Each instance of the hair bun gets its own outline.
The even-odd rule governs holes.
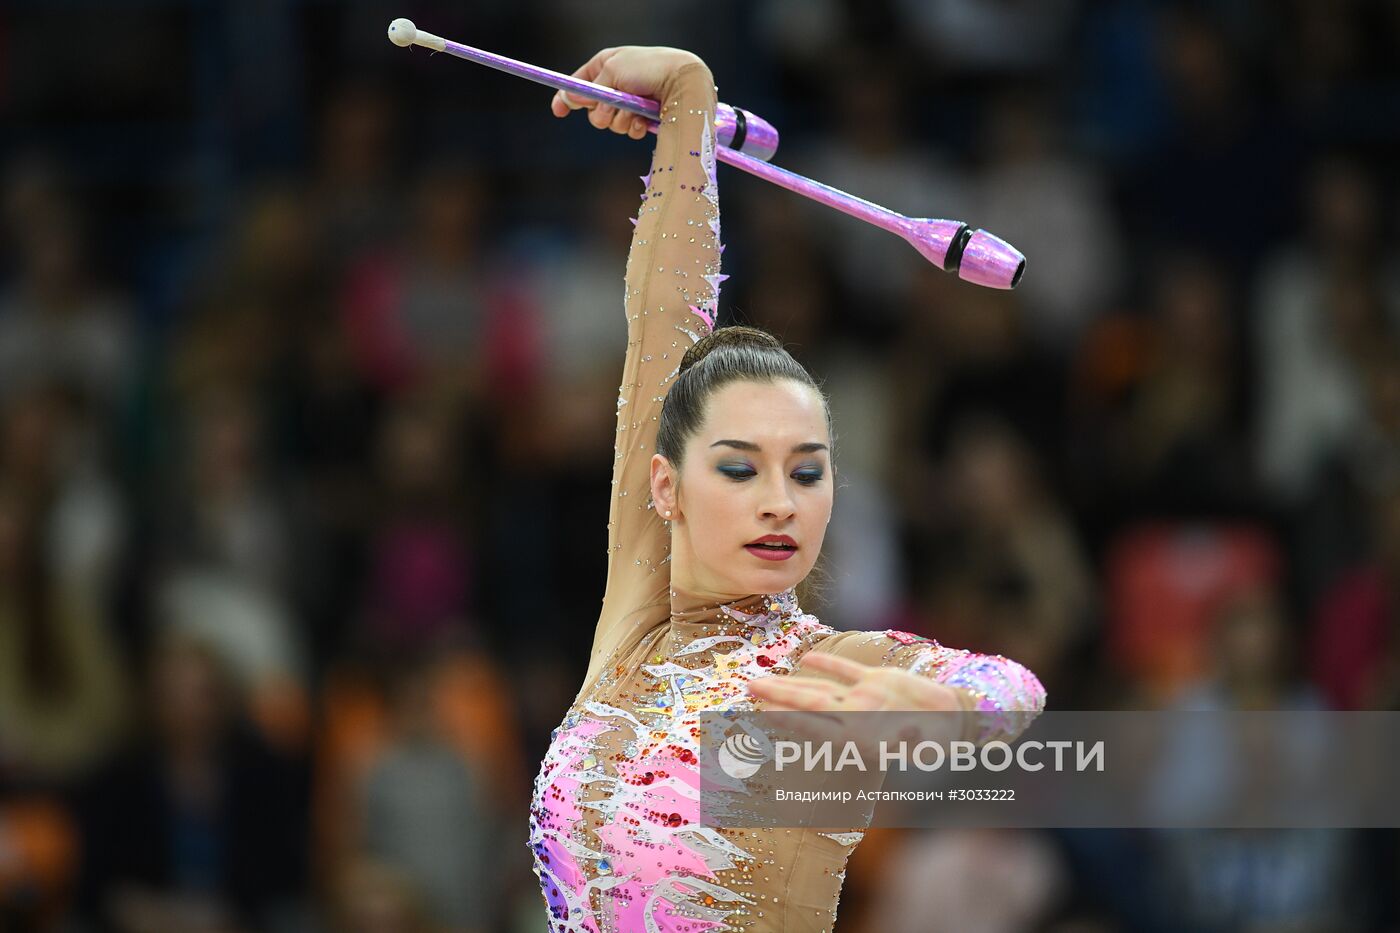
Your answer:
[[[784,349],[780,340],[771,334],[761,329],[744,325],[732,325],[719,328],[706,335],[686,350],[679,367],[678,374],[683,373],[715,350],[726,347],[750,347],[780,350]]]

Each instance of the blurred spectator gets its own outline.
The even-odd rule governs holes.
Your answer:
[[[1257,504],[1248,449],[1247,422],[1233,294],[1217,265],[1193,256],[1164,258],[1157,271],[1151,317],[1104,320],[1082,347],[1075,380],[1075,410],[1080,438],[1074,449],[1077,501],[1087,512],[1115,516],[1217,515],[1247,512]]]
[[[1150,911],[1167,929],[1188,929],[1205,933],[1300,930],[1334,933],[1361,928],[1356,922],[1365,912],[1355,887],[1358,876],[1348,831],[1315,829],[1278,830],[1193,830],[1159,831],[1153,856],[1146,867],[1157,887]]]
[[[155,595],[155,609],[161,630],[193,637],[202,639],[217,647],[240,691],[245,692],[249,719],[260,731],[261,738],[294,749],[306,739],[308,711],[302,656],[293,625],[283,606],[263,590],[228,573],[191,567],[171,574]]]
[[[1167,119],[1164,80],[1155,51],[1163,5],[1153,0],[1120,0],[1110,3],[1095,3],[1090,6],[1092,13],[1080,22],[1073,68],[1068,69],[1074,86],[1070,96],[1074,135],[1088,153],[1101,154],[1115,169],[1129,165],[1161,137]]]
[[[183,473],[162,495],[160,566],[153,580],[152,605],[157,627],[197,635],[215,644],[240,690],[246,691],[252,717],[267,738],[295,743],[305,738],[307,645],[297,611],[305,583],[297,570],[303,565],[304,522],[283,488],[271,477],[257,413],[246,396],[234,390],[209,389],[189,398],[185,428],[189,433]]]
[[[475,652],[435,651],[378,652],[367,665],[343,665],[330,676],[325,705],[328,715],[320,743],[317,800],[319,851],[324,870],[334,877],[370,854],[379,862],[404,871],[414,880],[422,916],[459,928],[489,928],[530,872],[519,856],[501,856],[499,814],[526,807],[527,785],[522,768],[518,729],[503,674],[488,657]]]
[[[58,930],[69,912],[70,893],[78,855],[78,837],[72,814],[58,796],[40,789],[29,793],[10,791],[0,803],[0,926],[8,930]]]
[[[1067,873],[1061,857],[1043,834],[1018,830],[972,829],[945,829],[906,833],[888,856],[888,870],[882,874],[878,889],[872,893],[873,906],[869,929],[886,933],[1004,933],[1040,929],[1066,895]]]
[[[166,548],[174,561],[218,569],[279,599],[292,593],[296,580],[295,513],[270,475],[272,464],[265,450],[265,428],[248,396],[236,388],[208,390],[188,397],[183,427],[187,433],[182,474],[163,500],[168,528]]]
[[[1023,72],[1047,68],[1059,63],[1075,22],[1080,0],[901,0],[896,4],[926,51],[943,68],[954,73],[964,71],[980,74],[988,72]]]
[[[357,374],[347,335],[331,315],[323,311],[310,315],[294,346],[292,362],[280,381],[282,415],[278,424],[276,448],[284,463],[285,497],[299,505],[295,512],[300,528],[294,589],[313,679],[344,649],[347,632],[346,619],[355,617],[361,592],[344,582],[364,579],[365,542],[379,510],[375,471],[375,426],[381,421],[384,400]]]
[[[364,604],[365,636],[371,644],[386,647],[425,647],[445,642],[450,636],[476,638],[474,556],[468,548],[471,500],[466,492],[471,486],[448,412],[423,401],[405,400],[388,412],[381,426],[379,457],[383,512],[370,535]]]
[[[64,578],[44,545],[45,501],[42,490],[24,490],[9,482],[0,482],[0,774],[15,782],[45,782],[59,786],[79,778],[120,739],[125,717],[125,683],[102,603],[85,581]]]
[[[1028,91],[1002,97],[987,115],[985,163],[978,176],[974,225],[994,232],[1028,256],[1028,273],[1017,289],[1024,303],[1027,328],[1048,348],[1065,355],[1073,349],[1087,323],[1102,312],[1124,282],[1124,238],[1108,196],[1106,179],[1091,165],[1075,159],[1063,145],[1059,128],[1064,119],[1052,109],[1049,96]]]
[[[364,859],[346,868],[336,880],[332,895],[330,932],[335,933],[441,933],[443,927],[430,920],[431,912],[424,905],[422,896],[411,872],[396,869],[369,859]]]
[[[1272,829],[1236,830],[1180,829],[1152,831],[1151,863],[1143,867],[1155,889],[1154,914],[1167,927],[1205,931],[1268,930],[1350,930],[1366,911],[1353,833],[1343,829]],[[1212,616],[1210,666],[1204,678],[1183,693],[1171,708],[1205,713],[1232,710],[1320,710],[1320,695],[1300,678],[1299,659],[1276,591],[1257,587],[1221,599]],[[1325,784],[1327,763],[1318,758],[1318,736],[1309,737],[1309,728],[1325,728],[1323,721],[1299,719],[1284,748],[1272,747],[1266,724],[1257,724],[1258,733],[1241,737],[1230,729],[1244,722],[1204,716],[1180,716],[1178,740],[1166,758],[1172,765],[1162,774],[1158,796],[1163,805],[1198,816],[1220,811],[1219,802],[1249,791],[1240,786],[1246,755],[1263,753],[1287,778],[1284,785]]]
[[[244,199],[246,203],[189,288],[185,317],[178,321],[171,342],[170,389],[180,395],[199,395],[212,387],[243,386],[273,416],[282,402],[278,391],[294,363],[299,341],[311,330],[311,321],[326,317],[328,273],[321,268],[315,215],[308,197],[289,182],[252,184]]]
[[[1151,708],[1170,702],[1211,670],[1211,639],[1216,608],[1239,593],[1277,585],[1282,567],[1278,544],[1265,529],[1244,525],[1179,524],[1147,524],[1126,530],[1111,542],[1103,562],[1105,597],[1107,659],[1128,678],[1136,695],[1132,699],[1133,707],[1144,703]]]
[[[774,56],[805,67],[808,71],[817,70],[816,61],[841,43],[844,21],[842,5],[838,0],[759,0],[753,6],[757,10],[755,26],[765,47],[771,50]]]
[[[840,56],[842,67],[829,70],[825,89],[834,135],[796,163],[797,170],[861,198],[918,216],[927,210],[943,217],[967,217],[972,199],[966,179],[945,152],[927,145],[916,145],[910,131],[907,75],[901,71],[898,58],[868,50],[850,50]],[[841,325],[853,333],[888,338],[901,298],[908,294],[921,264],[891,245],[890,234],[871,225],[841,218],[814,228],[822,238],[853,304],[843,312]]]
[[[1400,709],[1400,634],[1397,630],[1394,609],[1400,576],[1400,486],[1394,486],[1374,499],[1368,509],[1372,556],[1340,576],[1319,604],[1312,626],[1311,640],[1314,675],[1335,709]]]
[[[1217,268],[1187,263],[1164,273],[1157,291],[1158,357],[1139,389],[1120,436],[1125,446],[1125,471],[1160,501],[1184,506],[1242,501],[1249,479],[1239,440],[1241,389],[1237,381],[1235,324],[1231,311],[1232,297]]]
[[[123,413],[129,403],[138,351],[130,304],[120,292],[101,283],[90,248],[88,225],[79,201],[56,176],[57,168],[41,163],[21,164],[12,170],[5,184],[6,236],[15,245],[17,262],[14,279],[0,295],[0,396],[41,383],[57,385],[72,393],[78,405],[94,414],[97,429],[111,430],[110,419]]]
[[[1249,73],[1250,59],[1221,24],[1211,5],[1176,4],[1166,7],[1156,32],[1160,70],[1166,80],[1169,106],[1166,131],[1160,143],[1149,148],[1141,164],[1129,167],[1133,174],[1128,216],[1137,221],[1138,233],[1148,244],[1187,243],[1221,264],[1247,271],[1290,217],[1289,189],[1295,184],[1300,146],[1295,130],[1258,98]]]
[[[1260,45],[1269,56],[1269,76],[1298,121],[1309,127],[1315,136],[1336,139],[1362,139],[1371,136],[1378,107],[1385,107],[1393,74],[1397,23],[1393,6],[1347,0],[1321,8],[1304,0],[1290,0],[1280,21],[1284,34],[1274,34]]]
[[[341,311],[361,373],[376,387],[389,393],[424,384],[471,411],[495,397],[507,397],[534,378],[535,332],[524,298],[505,269],[492,263],[491,242],[482,243],[482,216],[488,188],[481,168],[444,162],[421,174],[413,195],[413,227],[402,241],[385,250],[364,254],[349,266],[343,286]]]
[[[95,777],[84,797],[82,907],[89,920],[124,933],[156,933],[169,930],[222,931],[276,930],[301,911],[298,901],[305,889],[308,823],[305,775],[299,762],[274,753],[243,725],[242,700],[224,661],[207,641],[171,632],[157,642],[149,659],[147,730],[142,740]]]
[[[915,608],[924,618],[911,621],[915,628],[949,644],[1025,659],[1051,691],[1063,682],[1065,657],[1090,634],[1092,593],[1089,567],[1073,531],[1047,489],[1028,448],[1001,421],[977,418],[959,425],[941,481],[951,509],[927,541],[925,563],[916,568]]]
[[[993,616],[989,638],[1001,654],[1028,658],[1053,682],[1067,650],[1086,634],[1092,608],[1089,569],[1074,532],[1047,488],[1031,452],[1006,426],[993,421],[966,424],[956,437],[949,465],[949,478],[960,513],[952,535],[971,563],[982,565],[989,584],[1025,594],[1013,610]]]
[[[364,777],[360,788],[364,846],[367,852],[406,871],[422,889],[431,914],[455,931],[491,931],[499,918],[505,879],[502,870],[511,860],[500,858],[501,822],[496,808],[490,803],[490,784],[483,769],[471,759],[466,759],[439,733],[431,680],[415,669],[403,673],[393,682],[390,702],[394,737]]]
[[[528,282],[531,304],[539,318],[541,366],[535,404],[529,414],[536,430],[531,449],[562,468],[588,455],[610,459],[616,426],[617,357],[625,352],[627,325],[619,279],[626,264],[633,227],[643,189],[635,175],[610,175],[589,182],[579,230],[570,239],[538,246],[533,252]]]
[[[908,296],[903,332],[891,353],[890,366],[899,389],[894,396],[894,449],[885,454],[892,482],[913,530],[936,528],[953,504],[940,472],[959,424],[966,418],[988,416],[1005,422],[1037,451],[1055,451],[1063,431],[1064,399],[1063,377],[1054,361],[1029,342],[1018,296],[986,289],[965,289],[932,266],[924,265],[917,273],[918,288]],[[1057,487],[1057,461],[1053,458],[1045,460],[1049,486]]]
[[[115,482],[107,473],[105,461],[91,443],[90,423],[70,393],[53,384],[33,386],[0,403],[0,469],[19,494],[44,507],[40,540],[54,573],[66,588],[81,589],[100,605],[112,597],[122,567],[121,550],[127,530],[128,509]]]
[[[351,83],[337,89],[323,108],[310,201],[330,268],[339,269],[357,255],[383,247],[391,241],[401,226],[400,193],[396,186],[396,140],[399,118],[395,96],[385,87],[367,81]]]
[[[1378,193],[1373,179],[1355,162],[1331,158],[1315,165],[1308,189],[1308,225],[1304,239],[1281,248],[1264,267],[1257,288],[1255,327],[1260,363],[1260,472],[1280,500],[1296,504],[1311,487],[1328,457],[1353,444],[1366,416],[1362,380],[1376,349],[1393,343],[1400,296],[1400,269],[1383,253],[1379,238]]]
[[[1396,327],[1400,320],[1400,267],[1383,241],[1377,201],[1380,191],[1375,176],[1355,160],[1332,156],[1316,163],[1307,193],[1309,223],[1305,239],[1280,250],[1266,268],[1259,283],[1256,334],[1260,355],[1260,431],[1258,461],[1275,499],[1290,511],[1296,598],[1310,610],[1344,570],[1366,559],[1368,501],[1396,477],[1399,420],[1394,419]]]
[[[1297,649],[1292,627],[1286,619],[1280,593],[1265,584],[1246,588],[1223,596],[1214,610],[1208,634],[1211,647],[1208,672],[1196,683],[1188,688],[1175,703],[1178,708],[1251,710],[1322,709],[1322,695],[1303,678],[1302,655]]]

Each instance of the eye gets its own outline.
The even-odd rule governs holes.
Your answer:
[[[737,482],[742,482],[755,475],[757,471],[742,467],[721,467],[719,471]],[[823,472],[809,470],[793,474],[793,478],[803,485],[808,486],[814,485],[823,478]]]

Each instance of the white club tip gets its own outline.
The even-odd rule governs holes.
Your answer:
[[[389,25],[387,34],[390,41],[398,47],[407,47],[413,45],[417,37],[417,30],[415,25],[411,20],[404,18],[397,18]]]

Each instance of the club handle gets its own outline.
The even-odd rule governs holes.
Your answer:
[[[661,106],[657,101],[635,95],[524,62],[452,41],[418,29],[410,20],[399,18],[390,23],[388,30],[389,41],[401,47],[418,46],[442,52],[585,98],[609,104],[654,121],[659,120]],[[716,110],[715,135],[718,144],[767,162],[775,155],[779,140],[777,129],[758,115],[720,102]]]

